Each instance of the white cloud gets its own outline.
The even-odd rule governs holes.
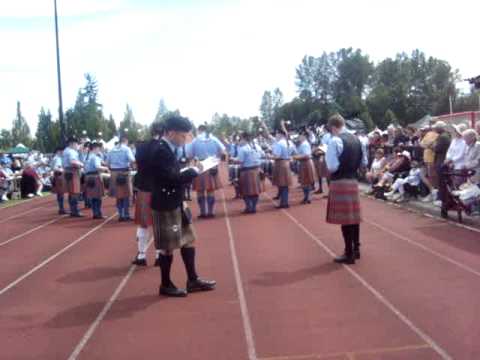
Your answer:
[[[99,81],[101,102],[107,115],[111,113],[120,121],[127,102],[133,107],[137,120],[147,124],[154,117],[160,98],[164,97],[169,108],[178,108],[197,122],[209,120],[215,111],[244,116],[257,114],[263,90],[280,87],[288,99],[295,95],[295,68],[305,54],[317,55],[324,51],[334,51],[342,47],[360,47],[376,61],[400,52],[418,48],[433,56],[446,59],[466,76],[478,74],[478,66],[471,49],[458,40],[473,32],[474,23],[452,15],[451,3],[439,1],[433,11],[430,4],[409,0],[399,3],[375,1],[355,1],[315,2],[306,0],[286,1],[243,1],[215,7],[147,7],[124,1],[62,1],[63,8],[73,15],[88,14],[94,4],[101,3],[106,13],[92,17],[61,18],[61,46],[65,107],[73,104],[78,88],[83,85],[83,73],[93,72]],[[4,51],[0,60],[0,127],[9,127],[15,112],[15,100],[22,100],[24,112],[31,125],[35,125],[37,113],[42,105],[55,111],[57,103],[53,24],[31,28],[0,30]],[[21,10],[19,3],[43,4],[44,8],[30,14],[49,14],[45,7],[50,1],[16,1],[8,13],[12,15]],[[472,15],[480,7],[465,0],[458,0],[454,7]]]

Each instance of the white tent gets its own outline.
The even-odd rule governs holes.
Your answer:
[[[111,140],[105,143],[105,142],[103,143],[105,150],[109,151],[109,150],[113,149],[113,148],[115,145],[119,140],[120,139],[116,136],[114,136]]]

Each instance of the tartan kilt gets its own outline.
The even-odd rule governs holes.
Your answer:
[[[205,191],[209,192],[217,190],[223,187],[218,173],[214,176],[213,176],[208,172],[210,171],[206,171],[206,172],[196,177],[193,181],[193,189],[198,192],[205,192]]]
[[[318,157],[314,157],[313,161],[315,166],[316,173],[318,178],[328,178],[329,174],[328,169],[326,165],[325,156],[321,155],[323,156]]]
[[[101,199],[105,194],[103,181],[100,175],[96,174],[97,175],[91,174],[93,175],[86,175],[85,178],[85,194],[88,199]],[[91,179],[95,182],[95,186],[93,187],[89,187],[88,184]]]
[[[135,224],[145,228],[152,226],[153,222],[152,216],[151,201],[151,192],[138,191],[135,204]]]
[[[182,219],[181,208],[169,211],[158,211],[152,209],[153,227],[153,231],[156,250],[167,250],[169,251],[181,248],[194,242],[196,238],[194,233],[193,228],[190,224],[182,224]]]
[[[287,187],[292,185],[292,178],[290,166],[290,160],[275,160],[273,169],[272,184],[279,187]]]
[[[299,183],[303,186],[307,186],[314,185],[315,183],[315,171],[313,163],[311,159],[307,159],[309,160],[301,160],[300,162],[298,179]]]
[[[63,173],[59,172],[55,172],[54,175],[54,185],[52,189],[52,192],[58,195],[62,195],[63,196],[66,192],[67,194],[67,186]]]
[[[132,196],[132,182],[130,174],[128,171],[116,171],[112,170],[109,185],[109,196],[118,199],[122,199],[127,198]],[[127,183],[124,185],[117,185],[117,178],[119,175],[123,175],[127,177]]]
[[[327,208],[327,222],[332,224],[347,225],[353,225],[358,224],[362,221],[361,216],[360,202],[358,182],[356,179],[341,179],[339,180],[331,181],[329,188],[329,194]]]
[[[254,168],[250,169],[241,169],[240,172],[239,180],[240,196],[258,196],[264,191],[264,187],[262,187],[262,183],[260,179],[259,168]]]
[[[65,178],[66,188],[66,193],[67,191],[69,195],[76,195],[80,194],[82,189],[81,190],[80,171],[78,170],[65,170],[64,175],[65,177],[65,174],[72,174],[72,179],[68,182]]]

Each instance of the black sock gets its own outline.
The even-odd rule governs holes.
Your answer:
[[[356,225],[352,225],[353,248],[354,252],[360,252],[360,225],[358,224]]]
[[[193,247],[183,247],[182,249],[181,247],[181,252],[182,258],[184,262],[188,277],[189,281],[197,280],[198,278],[195,268],[195,248]]]
[[[356,225],[342,225],[342,232],[344,240],[345,246],[345,256],[350,257],[353,255],[353,227]]]
[[[170,275],[171,267],[173,260],[173,255],[169,255],[159,254],[159,259],[161,276],[161,280],[162,286],[166,287],[170,287],[175,285],[171,282]]]

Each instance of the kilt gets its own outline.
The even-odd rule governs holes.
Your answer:
[[[290,167],[290,160],[275,160],[273,169],[272,184],[279,187],[287,187],[292,185],[292,177]]]
[[[193,182],[193,189],[198,192],[205,192],[205,191],[209,192],[217,190],[223,187],[219,177],[219,173],[218,173],[214,176],[213,176],[208,172],[210,171],[206,171],[206,172],[196,177]]]
[[[77,195],[81,193],[80,171],[76,169],[69,169],[64,171],[64,173],[66,185],[66,193],[67,191],[69,195]],[[66,179],[66,175],[68,174],[72,174],[72,178],[68,182]]]
[[[66,182],[64,176],[62,172],[54,172],[54,185],[52,189],[52,192],[58,195],[64,196],[63,195],[68,192],[67,191],[67,187]]]
[[[257,196],[261,194],[264,190],[259,174],[260,170],[258,166],[253,168],[240,169],[239,185],[240,189],[240,196]]]
[[[129,171],[121,171],[111,170],[111,175],[109,185],[109,196],[114,197],[119,200],[130,197],[132,194],[132,182],[131,177]],[[124,185],[117,185],[117,179],[120,175],[127,176],[127,183]]]
[[[135,204],[135,224],[145,228],[152,226],[153,222],[152,216],[151,201],[151,192],[138,191]]]
[[[306,186],[310,186],[315,184],[315,171],[313,163],[311,159],[307,159],[309,160],[300,160],[299,164],[299,175],[298,179],[300,184],[305,187]]]
[[[332,224],[347,225],[353,225],[361,223],[361,214],[358,181],[355,179],[341,179],[339,180],[331,181],[329,189],[329,194],[327,208],[327,222]]]
[[[170,251],[176,249],[178,249],[191,244],[195,241],[195,235],[192,226],[189,224],[182,224],[182,219],[181,208],[169,211],[162,211],[152,210],[153,226],[153,231],[156,249],[161,250],[166,250]]]
[[[91,174],[85,176],[85,194],[88,200],[89,199],[100,199],[105,195],[104,186],[102,179],[100,174]],[[88,185],[90,181],[93,181],[94,185],[95,186],[91,187]]]
[[[329,174],[328,169],[326,165],[325,156],[321,155],[323,156],[318,157],[314,157],[313,160],[315,167],[316,172],[319,179],[322,178],[328,178]]]

